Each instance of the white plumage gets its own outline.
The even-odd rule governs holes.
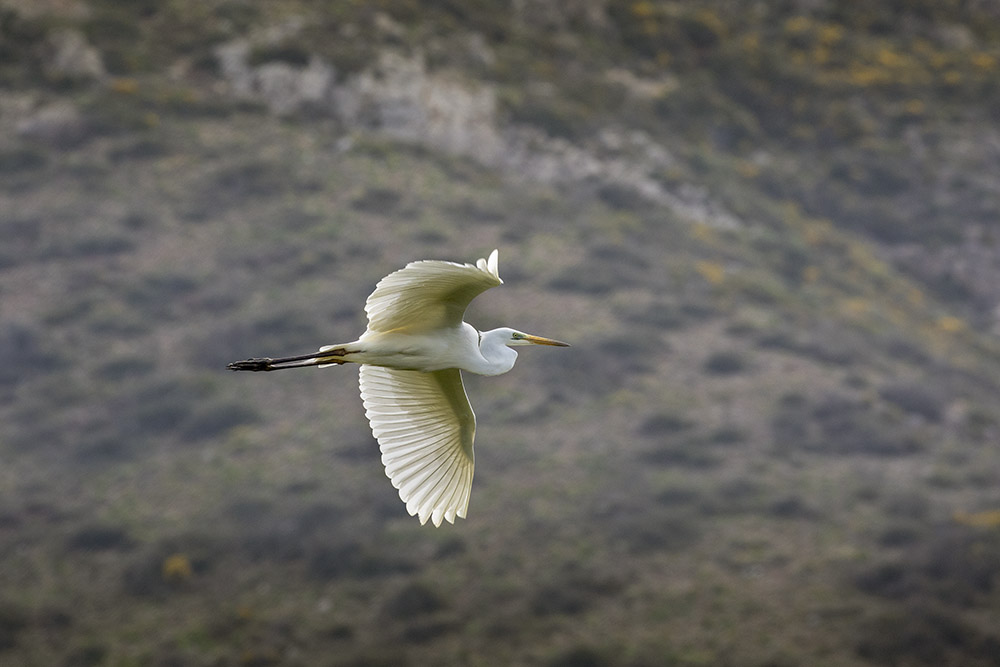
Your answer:
[[[368,332],[387,332],[404,328],[408,334],[461,326],[466,308],[474,298],[488,289],[502,284],[498,271],[498,250],[494,250],[487,260],[479,259],[476,265],[433,260],[416,261],[380,280],[366,302],[365,310],[368,317]]]
[[[473,443],[477,424],[461,378],[461,370],[492,376],[511,370],[518,355],[510,346],[533,344],[567,346],[561,342],[504,328],[481,333],[462,320],[471,300],[487,289],[503,284],[498,271],[498,250],[494,250],[487,259],[479,259],[475,265],[429,260],[413,262],[380,280],[364,306],[369,320],[367,330],[358,340],[345,344],[324,346],[316,353],[284,358],[257,358],[229,364],[231,370],[267,371],[316,365],[322,367],[350,362],[360,364],[359,383],[365,412],[381,450],[386,473],[412,516],[416,514],[422,524],[429,520],[436,526],[466,517],[474,472]]]
[[[473,444],[476,423],[458,368],[429,372],[399,370],[363,364],[359,373],[361,396],[372,431],[379,443],[386,472],[411,515],[417,514],[422,524],[429,518],[437,526],[444,519],[454,523],[455,516],[465,518],[471,493],[474,468]]]

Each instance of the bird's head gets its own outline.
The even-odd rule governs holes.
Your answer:
[[[544,345],[565,347],[569,347],[569,344],[564,342],[539,336],[528,334],[512,329],[502,329],[506,337],[505,343],[507,346],[538,345]]]
[[[518,355],[514,347],[529,345],[544,345],[568,347],[567,343],[528,334],[519,331],[504,327],[480,333],[480,352],[485,362],[480,369],[472,371],[485,375],[496,375],[504,373],[512,369]]]

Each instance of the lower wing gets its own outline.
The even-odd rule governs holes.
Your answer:
[[[475,431],[475,418],[458,369],[448,369],[432,372],[400,370],[362,364],[359,377],[362,400],[374,435],[379,443],[386,472],[411,515],[418,515],[422,525],[429,519],[438,527],[445,519],[453,524],[455,517],[465,518],[470,497],[474,468],[473,442]]]

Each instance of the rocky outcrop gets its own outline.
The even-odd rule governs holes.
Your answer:
[[[421,57],[409,58],[390,52],[384,52],[371,67],[344,81],[334,89],[333,99],[336,115],[349,126],[374,130],[396,139],[420,144],[452,154],[472,157],[486,164],[497,164],[503,149],[503,142],[497,128],[495,95],[492,88],[466,80],[452,73],[428,73]]]
[[[288,63],[276,61],[253,66],[249,63],[252,45],[250,41],[242,39],[224,45],[216,49],[216,55],[221,71],[229,86],[232,94],[241,99],[261,102],[272,112],[278,115],[289,115],[311,107],[322,109],[329,107],[334,83],[334,69],[317,57],[311,58],[306,66],[298,66]]]
[[[55,79],[63,78],[78,79],[101,79],[105,77],[106,73],[101,56],[97,49],[90,45],[79,30],[71,29],[63,29],[53,33],[48,40],[49,52],[44,68],[48,75]]]
[[[76,107],[68,102],[56,102],[25,113],[25,117],[16,123],[16,131],[18,135],[57,149],[72,148],[85,140],[89,133],[88,123]]]
[[[409,56],[384,50],[373,64],[351,76],[339,77],[331,65],[314,56],[304,66],[277,61],[251,65],[252,39],[242,39],[219,47],[216,52],[222,73],[235,96],[264,104],[272,113],[287,115],[309,110],[338,118],[349,131],[375,132],[383,136],[464,157],[520,178],[559,185],[610,184],[629,196],[669,208],[681,219],[727,228],[738,226],[742,222],[712,199],[707,190],[690,185],[668,190],[654,175],[675,163],[673,157],[647,134],[608,128],[583,146],[552,136],[530,126],[504,125],[500,122],[495,91],[491,85],[467,79],[454,72],[429,72],[421,55]],[[287,39],[288,30],[274,30],[262,40]]]

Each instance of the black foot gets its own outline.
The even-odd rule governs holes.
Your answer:
[[[233,362],[227,365],[227,369],[235,371],[268,371],[273,370],[272,364],[273,360],[269,358],[254,358],[241,361]]]

